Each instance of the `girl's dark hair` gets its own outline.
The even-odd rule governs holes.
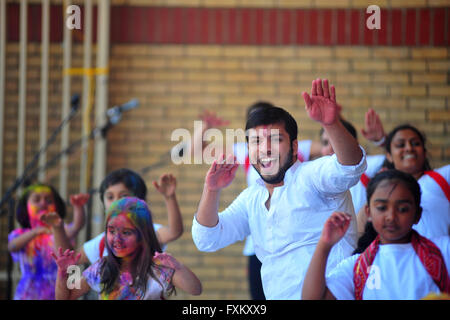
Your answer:
[[[391,154],[391,144],[393,139],[397,132],[404,130],[411,130],[417,134],[423,145],[424,150],[426,153],[426,136],[415,127],[409,124],[404,124],[396,127],[386,136],[385,147],[387,153]],[[391,161],[390,163],[386,158],[383,164],[383,167],[385,167],[389,169],[395,169],[394,165]],[[425,158],[423,171],[431,170],[432,169],[430,164],[428,158]]]
[[[134,225],[138,232],[138,238],[141,244],[140,252],[136,256],[135,260],[132,263],[132,271],[133,285],[142,299],[145,294],[149,277],[151,277],[159,282],[153,271],[154,264],[153,257],[156,252],[162,252],[161,248],[154,229],[150,210],[144,201],[135,197],[125,197],[113,202],[107,211],[107,215],[105,231],[105,238],[107,235],[108,220],[122,213],[126,213],[128,219]],[[108,252],[107,256],[103,258],[100,267],[101,282],[103,285],[102,293],[110,294],[113,291],[118,280],[120,273],[121,259],[116,257],[112,252],[108,242],[109,241],[105,241],[105,245]],[[174,290],[168,293],[171,294]]]
[[[64,201],[54,187],[43,183],[37,183],[27,187],[22,193],[18,201],[16,208],[16,217],[18,221],[22,228],[31,228],[31,226],[28,213],[27,204],[29,197],[37,187],[48,187],[51,191],[55,204],[58,215],[63,219],[65,218],[66,214],[66,205]]]
[[[259,106],[255,103],[247,113],[246,132],[250,129],[254,128],[261,125],[267,125],[272,124],[283,123],[286,131],[289,135],[291,142],[297,138],[298,132],[298,128],[297,123],[293,117],[285,110],[281,108],[277,107],[265,102],[261,102]],[[246,138],[248,142],[248,134]]]
[[[131,191],[134,196],[145,201],[146,200],[147,190],[146,184],[139,174],[129,169],[125,168],[123,168],[110,172],[102,182],[100,186],[99,190],[101,201],[104,206],[104,195],[107,189],[111,186],[119,183],[123,183],[127,189]]]
[[[416,208],[416,215],[420,215],[422,211],[420,204],[421,198],[421,193],[420,186],[415,178],[411,175],[407,173],[395,169],[393,170],[387,170],[379,173],[372,178],[369,182],[367,186],[366,192],[367,196],[367,205],[371,206],[370,205],[370,200],[373,194],[381,182],[386,180],[391,181],[399,181],[409,190],[413,197],[415,202]],[[371,222],[367,222],[365,226],[364,234],[358,239],[357,247],[353,253],[354,254],[358,253],[362,253],[375,239],[377,235],[378,235]],[[363,214],[362,212],[359,214]]]

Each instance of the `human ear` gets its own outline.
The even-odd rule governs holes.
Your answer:
[[[422,213],[422,208],[423,207],[419,206],[417,211],[415,215],[415,219],[413,224],[417,224],[420,220]]]
[[[372,220],[370,212],[370,208],[368,204],[365,204],[364,209],[364,211],[367,217],[367,221],[369,222],[373,221]]]
[[[291,145],[293,150],[293,157],[294,159],[292,160],[296,161],[298,157],[298,140],[296,139],[294,140],[293,140]]]
[[[392,156],[388,151],[386,154],[386,158],[391,164],[393,161]]]

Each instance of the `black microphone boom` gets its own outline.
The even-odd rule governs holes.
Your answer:
[[[72,107],[69,113],[62,121],[59,125],[54,131],[45,143],[35,154],[32,159],[25,168],[20,177],[17,177],[14,183],[8,189],[0,201],[0,208],[5,204],[12,195],[26,180],[31,169],[34,168],[38,161],[40,156],[42,155],[55,140],[57,135],[61,132],[64,126],[72,120],[76,114],[79,107],[79,94],[74,94],[71,99],[71,103]]]
[[[112,117],[122,113],[125,111],[127,111],[135,108],[139,106],[139,100],[137,99],[133,99],[121,105],[112,107],[111,109],[108,109],[106,113],[108,117]]]

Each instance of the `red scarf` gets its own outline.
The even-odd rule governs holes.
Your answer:
[[[443,257],[438,247],[428,239],[420,235],[414,230],[412,230],[411,243],[415,251],[425,268],[441,291],[445,293],[450,293],[450,280]],[[354,275],[355,297],[356,300],[362,300],[363,292],[368,275],[368,267],[372,265],[378,250],[380,241],[379,234],[377,237],[363,253],[358,258],[354,267]]]

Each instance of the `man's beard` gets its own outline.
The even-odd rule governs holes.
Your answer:
[[[293,156],[293,149],[291,145],[291,147],[285,162],[280,168],[276,174],[264,177],[258,169],[253,165],[253,166],[265,183],[272,184],[277,184],[284,180],[284,177],[287,170],[293,165],[293,160],[292,162]]]

